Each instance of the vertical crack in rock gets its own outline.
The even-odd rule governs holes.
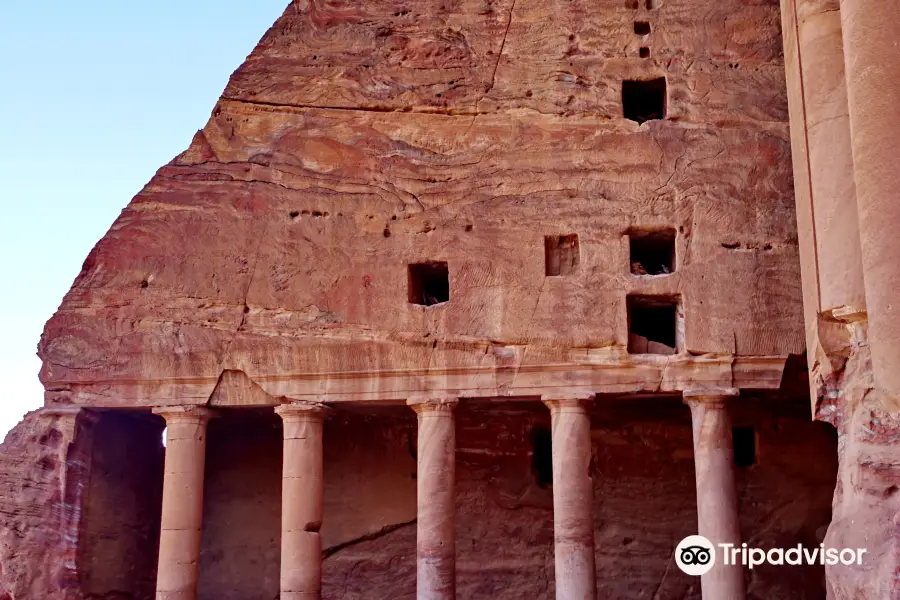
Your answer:
[[[531,314],[529,318],[525,336],[526,342],[530,342],[530,337],[533,324],[535,316],[540,305],[540,302],[545,290],[546,286],[546,278],[545,278],[537,295]]]
[[[671,566],[675,561],[675,551],[671,555],[670,560],[666,564],[665,568],[659,581],[651,597],[651,600],[659,600],[661,596],[663,585],[669,573]]]
[[[257,271],[263,242],[269,229],[270,221],[265,221],[257,242],[253,262],[247,284],[243,294],[243,304],[244,308],[242,313],[240,322],[234,333],[228,341],[223,349],[220,364],[220,378],[229,354],[230,348],[234,341],[245,325],[247,312],[249,312],[247,303]]]
[[[481,101],[494,87],[496,74],[505,49],[505,45],[511,25],[517,0],[513,0],[511,5],[507,22],[503,37],[501,43],[497,58],[492,71],[490,84],[476,100],[475,103],[473,118],[464,135],[468,135],[479,113],[479,105]]]
[[[506,42],[511,25],[516,4],[516,0],[513,1],[511,5],[507,24],[498,54],[497,60],[495,63],[492,73],[490,86],[485,92],[485,94],[489,93],[493,88],[495,83],[495,76],[504,52]]]

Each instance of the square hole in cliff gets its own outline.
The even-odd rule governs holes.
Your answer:
[[[756,463],[757,459],[756,442],[756,432],[754,428],[750,426],[732,427],[734,458],[735,465],[740,468],[744,468],[752,466]]]
[[[426,306],[431,306],[449,301],[449,275],[447,262],[433,261],[408,265],[408,303]]]
[[[579,241],[577,233],[576,234],[545,236],[545,267],[547,276],[560,276],[569,275],[575,272],[579,263]]]
[[[646,21],[635,21],[634,24],[634,33],[639,36],[646,36],[650,34],[652,30],[650,23]]]
[[[670,228],[659,230],[632,230],[628,231],[630,252],[630,270],[633,275],[662,275],[674,272],[676,265],[675,243],[676,235],[675,229]]]
[[[622,81],[622,95],[623,113],[625,118],[639,123],[643,123],[650,120],[664,119],[666,115],[666,79],[662,77],[657,79],[642,81]]]
[[[628,325],[629,334],[628,349],[629,354],[649,354],[672,355],[677,353],[677,320],[679,296],[628,295],[627,299]]]

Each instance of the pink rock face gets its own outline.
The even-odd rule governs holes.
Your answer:
[[[73,443],[77,435],[83,442],[91,433],[87,415],[78,416],[72,411],[42,411],[28,414],[23,421],[8,434],[0,449],[0,479],[3,483],[0,501],[3,517],[0,529],[0,597],[12,600],[46,598],[80,598],[79,577],[75,569],[85,491],[90,475],[90,450],[88,445]]]
[[[694,389],[754,389],[752,401],[796,402],[784,364],[808,344],[815,414],[839,428],[841,463],[829,544],[868,544],[874,567],[829,569],[829,591],[836,600],[894,600],[897,568],[897,422],[891,365],[892,245],[879,250],[894,187],[879,174],[891,163],[884,125],[853,125],[877,106],[859,67],[880,49],[865,39],[870,26],[885,49],[893,43],[862,0],[845,0],[843,45],[832,1],[782,0],[782,7],[750,0],[548,0],[423,0],[412,3],[293,1],[231,80],[208,121],[184,152],[160,169],[93,250],[39,343],[47,408],[12,432],[0,455],[12,492],[0,491],[2,600],[77,600],[119,593],[165,599],[328,598],[550,598],[698,597],[699,584],[670,570],[672,544],[699,526],[722,538],[759,526],[767,543],[820,540],[829,509],[819,493],[834,483],[831,440],[793,422],[800,439],[777,430],[774,418],[746,408],[772,463],[728,471],[729,425],[723,414],[697,409],[693,453],[687,412],[671,414],[664,402]],[[821,596],[821,573],[811,568],[802,577],[760,570],[747,584],[747,595],[775,600]],[[596,396],[599,404],[654,398],[653,414],[622,406],[596,408],[610,424],[598,427],[582,404],[548,415],[508,408],[514,402]],[[198,423],[173,422],[165,466],[151,407],[166,415],[205,404],[222,414],[209,452]],[[294,402],[328,403],[340,417],[306,420],[279,406]],[[552,438],[551,473],[540,473],[528,436]],[[461,437],[447,397],[487,405],[465,416]],[[744,586],[733,576],[718,589],[738,598]],[[867,343],[866,303],[880,329]],[[419,415],[389,416],[409,399]],[[837,75],[848,42],[854,63]],[[251,513],[260,527],[233,527]],[[879,160],[855,168],[871,148]],[[799,448],[800,468],[782,456]],[[159,569],[147,559],[162,544]],[[803,48],[823,51],[804,62]]]
[[[160,170],[93,251],[59,311],[48,324],[41,346],[49,403],[128,405],[205,403],[225,370],[243,371],[269,394],[320,400],[305,376],[426,369],[517,369],[552,364],[613,364],[629,370],[640,364],[629,353],[628,295],[668,297],[676,308],[660,339],[649,339],[658,354],[679,354],[623,379],[622,388],[681,389],[686,372],[673,369],[691,355],[782,356],[803,351],[803,330],[777,7],[738,0],[666,3],[654,10],[628,8],[625,2],[428,2],[410,8],[372,2],[346,6],[317,2],[294,2],[232,78],[208,123],[185,152]],[[630,235],[672,230],[671,274],[632,274]],[[665,93],[638,92],[637,105],[659,98],[666,117],[639,124],[624,117],[623,82],[664,79]],[[414,297],[413,265],[445,262],[449,301],[426,305]],[[561,250],[571,254],[566,273],[548,277],[547,239],[567,239]],[[728,387],[744,372],[728,360],[713,384]],[[483,384],[471,376],[475,389],[510,390],[500,377]],[[636,35],[634,22],[649,22],[650,34]],[[726,19],[740,30],[710,25]],[[764,387],[778,386],[778,370]]]

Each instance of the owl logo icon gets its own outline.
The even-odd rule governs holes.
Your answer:
[[[680,542],[676,548],[675,555],[676,564],[685,573],[692,576],[699,576],[707,573],[715,565],[715,549],[713,545],[707,538],[697,535],[693,535],[687,537]]]

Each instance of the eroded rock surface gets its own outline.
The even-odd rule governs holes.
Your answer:
[[[799,279],[777,6],[740,1],[664,2],[658,9],[632,8],[621,0],[597,2],[430,1],[413,3],[293,2],[233,78],[205,128],[197,133],[189,149],[159,171],[94,249],[60,310],[48,324],[41,346],[49,403],[205,403],[223,370],[241,370],[275,396],[291,392],[266,381],[266,376],[452,367],[504,367],[590,360],[628,364],[627,293],[679,296],[684,323],[680,353],[783,356],[803,349]],[[628,231],[669,228],[677,233],[674,273],[635,278],[630,271]],[[667,78],[666,119],[639,124],[623,118],[622,81]],[[428,307],[409,302],[408,263],[447,261],[450,302]],[[570,276],[546,277],[545,236],[578,234],[579,266]],[[646,23],[651,33],[638,36],[635,23]]]
[[[0,448],[0,588],[0,598],[14,600],[80,598],[75,564],[83,495],[87,480],[90,445],[82,434],[78,445],[74,443],[79,427],[74,414],[49,414],[37,411],[29,414],[7,436]]]
[[[293,2],[230,81],[208,122],[187,150],[157,172],[94,249],[56,315],[48,322],[40,347],[48,406],[148,407],[163,404],[264,405],[290,393],[289,380],[328,379],[351,373],[481,368],[497,370],[498,388],[512,384],[522,368],[553,364],[631,365],[630,344],[660,344],[658,362],[724,357],[727,383],[734,357],[774,357],[803,352],[804,336],[779,10],[772,2],[740,0],[574,1],[476,0],[353,3],[300,0]],[[11,481],[0,507],[10,518],[0,531],[4,590],[12,600],[148,595],[156,565],[135,562],[133,577],[99,567],[79,573],[90,557],[153,555],[153,503],[139,504],[127,523],[145,528],[131,547],[109,543],[111,529],[88,517],[72,520],[64,507],[87,506],[89,516],[116,502],[122,489],[108,486],[88,504],[72,496],[79,465],[72,430],[33,415],[10,435],[0,454],[0,472]],[[696,513],[687,409],[650,406],[655,414],[601,412],[593,428],[597,569],[603,597],[697,598],[699,585],[671,569],[671,549],[694,528]],[[491,423],[461,415],[458,458],[458,591],[463,598],[549,598],[552,594],[552,495],[534,472],[529,436],[548,417],[497,412]],[[325,597],[413,597],[415,586],[415,462],[409,413],[403,418],[326,423]],[[276,594],[280,436],[271,413],[252,424],[221,421],[211,427],[200,596]],[[834,484],[833,445],[817,426],[772,412],[750,416],[772,461],[738,476],[742,523],[750,542],[766,547],[820,543],[829,514],[823,495]],[[853,402],[821,408],[840,412],[842,469],[831,539],[843,543],[858,510],[882,536],[868,541],[884,566],[897,546],[885,517],[897,496],[889,459],[895,427],[864,391]],[[749,582],[749,595],[769,599],[821,598],[823,584],[818,569],[783,572],[760,569]],[[672,343],[659,342],[629,328],[627,295],[678,298]],[[656,276],[629,251],[629,233],[673,231],[675,263]],[[665,80],[664,105],[642,124],[624,118],[623,82]],[[411,287],[409,264],[447,263],[450,302]],[[890,582],[889,573],[835,574],[831,590],[848,598],[860,581]],[[847,374],[841,345],[823,350],[831,366],[816,372],[829,381]],[[128,472],[100,447],[85,441],[112,474]],[[659,391],[663,381],[630,381],[638,390]],[[73,559],[82,521],[86,557]],[[234,527],[248,513],[258,519],[253,527]],[[158,456],[147,454],[146,473],[158,468]],[[887,591],[870,588],[863,597],[882,599]],[[361,513],[359,497],[374,499]]]

